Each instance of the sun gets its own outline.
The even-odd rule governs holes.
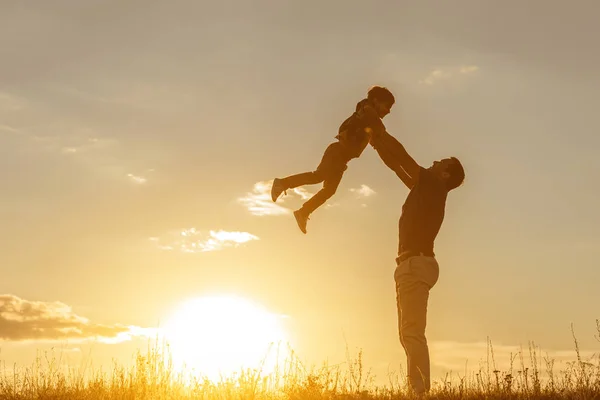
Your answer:
[[[235,296],[226,295],[195,298],[183,304],[167,322],[163,330],[165,338],[169,346],[174,368],[199,374],[211,380],[218,380],[222,377],[227,377],[246,368],[261,368],[263,373],[272,373],[276,363],[284,357],[287,338],[280,321],[280,316],[271,313],[262,307],[248,300]]]

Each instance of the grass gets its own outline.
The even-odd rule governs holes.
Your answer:
[[[114,364],[110,372],[68,368],[64,366],[60,357],[50,355],[38,356],[31,367],[4,369],[0,374],[0,400],[39,400],[104,399],[108,400],[149,399],[163,400],[188,399],[274,399],[306,400],[327,399],[397,399],[412,398],[406,387],[406,381],[390,375],[388,386],[375,386],[370,371],[364,368],[361,351],[352,356],[348,354],[347,362],[342,365],[306,368],[292,352],[290,357],[271,374],[265,375],[259,370],[244,370],[233,376],[215,382],[193,376],[189,373],[176,373],[166,346],[150,346],[145,354],[137,352],[133,366],[127,368]],[[573,335],[576,358],[563,370],[555,371],[554,359],[541,358],[531,343],[526,355],[523,351],[511,357],[510,369],[502,371],[495,368],[493,346],[489,343],[487,361],[476,371],[453,380],[449,375],[435,382],[428,398],[449,399],[600,399],[600,357],[598,353],[589,360],[581,359],[577,338]],[[596,320],[598,334],[596,338],[600,343],[600,320]]]

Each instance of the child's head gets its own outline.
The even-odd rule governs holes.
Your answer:
[[[367,94],[367,98],[372,102],[380,118],[385,117],[390,111],[395,101],[394,97],[390,90],[384,87],[380,86],[374,86],[369,89]]]

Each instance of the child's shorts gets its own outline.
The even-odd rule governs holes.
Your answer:
[[[350,160],[346,153],[346,149],[342,143],[338,142],[334,142],[327,147],[324,153],[320,163],[317,168],[317,171],[326,175],[343,173],[347,168],[347,164]]]

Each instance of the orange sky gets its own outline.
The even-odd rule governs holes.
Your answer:
[[[82,343],[57,328],[65,320],[86,339],[99,335],[111,337],[132,327],[155,328],[188,299],[214,293],[229,293],[248,298],[279,316],[301,354],[313,362],[344,359],[345,345],[364,349],[366,362],[380,374],[405,362],[397,336],[393,275],[398,216],[407,191],[369,147],[360,159],[352,161],[335,196],[312,216],[306,237],[299,232],[290,213],[317,187],[291,193],[275,206],[268,199],[269,182],[274,178],[314,168],[342,122],[373,83],[389,86],[399,100],[384,123],[421,165],[453,154],[462,160],[467,174],[465,185],[449,195],[446,218],[435,246],[442,274],[430,297],[428,332],[434,375],[483,358],[488,335],[505,355],[531,339],[559,359],[570,359],[572,347],[570,324],[574,322],[583,350],[593,351],[598,299],[598,182],[600,177],[597,105],[600,91],[597,13],[600,6],[593,2],[532,1],[495,3],[459,0],[450,3],[393,1],[272,2],[129,2],[60,0],[51,4],[10,1],[0,4],[0,167],[2,238],[0,299],[1,359],[27,361],[52,338],[84,354],[91,346],[100,363],[115,355],[127,360],[145,336],[118,344]],[[22,342],[34,336],[25,318],[36,311],[48,319],[42,341]]]

